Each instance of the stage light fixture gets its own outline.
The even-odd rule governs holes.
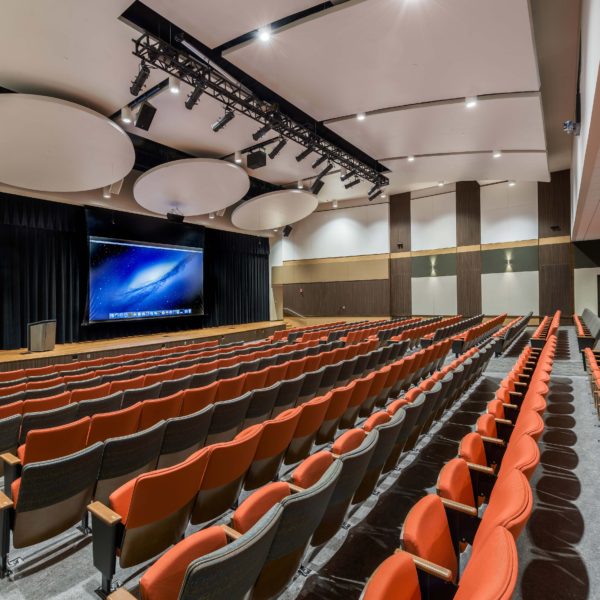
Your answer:
[[[368,195],[370,196],[379,192],[380,191],[380,187],[379,184],[374,184],[370,190],[368,191]]]
[[[258,36],[259,40],[263,42],[267,42],[270,41],[271,37],[271,30],[270,26],[265,26],[258,29]]]
[[[410,162],[414,162],[415,160],[415,159],[414,155],[410,155],[407,157],[407,161]]]
[[[110,186],[104,186],[102,189],[102,194],[103,198],[107,199],[111,199]]]
[[[335,209],[339,208],[338,207],[338,203],[337,199],[333,201],[332,206]]]
[[[206,86],[206,84],[204,80],[198,82],[188,97],[185,102],[185,106],[188,110],[192,110],[192,108],[196,105]]]
[[[299,163],[300,162],[306,158],[312,151],[312,148],[309,147],[304,150],[298,155],[297,154],[296,159]]]
[[[311,166],[314,169],[321,165],[328,158],[325,156],[321,156],[315,160]]]
[[[304,189],[304,185],[303,180],[299,179],[297,183],[297,189]]]
[[[272,129],[271,124],[272,123],[268,122],[260,128],[253,134],[252,133],[252,137],[256,142],[260,139],[267,133]]]
[[[271,151],[269,154],[269,159],[273,159],[280,153],[287,143],[287,140],[284,138],[280,138],[279,142],[276,145]]]
[[[502,151],[500,150],[493,150],[493,152],[492,154],[494,159],[501,158],[502,156]]]
[[[366,118],[366,114],[363,112],[359,112],[361,113],[357,113],[356,118],[359,121],[364,121]]]
[[[175,76],[171,75],[169,77],[169,90],[172,94],[177,95],[180,93],[180,81]]]
[[[476,107],[478,103],[478,101],[477,96],[473,96],[465,98],[465,104],[466,108],[471,109]]]
[[[328,165],[317,175],[317,179],[321,179],[325,176],[333,169],[333,165],[332,163],[328,163]]]
[[[510,187],[514,187],[516,184],[517,183],[513,180],[509,180],[508,182],[508,186]]]
[[[438,187],[443,187],[445,185],[444,181],[439,181],[437,184]]]
[[[133,122],[133,115],[131,110],[129,106],[126,106],[121,109],[120,118],[123,123],[129,124]]]
[[[321,179],[317,178],[318,179],[315,179],[311,186],[310,190],[312,194],[316,195],[320,192],[324,185],[324,183]]]
[[[359,184],[361,180],[358,178],[356,178],[356,179],[344,185],[345,189],[349,189]]]
[[[242,162],[242,155],[241,151],[236,151],[234,154],[234,162],[237,164],[241,164]]]
[[[210,212],[208,216],[210,220],[215,219],[215,214],[214,212]]]
[[[226,109],[224,115],[215,122],[212,126],[212,131],[217,132],[224,128],[230,121],[234,119],[235,114],[232,110]]]
[[[355,175],[355,171],[349,171],[351,172],[347,172],[340,177],[340,180],[343,182],[352,177]]]
[[[144,86],[150,74],[150,70],[148,66],[142,63],[138,72],[130,87],[130,93],[136,97],[140,92]]]
[[[372,188],[370,192],[368,194],[368,200],[371,201],[377,196],[380,194],[381,190],[377,187],[373,188]]]

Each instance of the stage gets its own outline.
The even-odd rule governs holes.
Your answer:
[[[191,343],[219,339],[220,343],[228,343],[242,341],[252,341],[268,337],[276,331],[285,328],[285,321],[265,321],[252,323],[156,334],[77,343],[57,344],[53,351],[31,353],[26,349],[0,351],[0,371],[7,371],[21,368],[36,367],[73,361],[73,360],[95,358],[120,354],[124,352],[134,352],[162,347],[176,346],[186,342]]]

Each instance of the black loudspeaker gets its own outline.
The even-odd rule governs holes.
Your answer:
[[[184,221],[184,215],[179,214],[175,213],[167,213],[167,219],[172,222],[181,223]]]
[[[142,102],[135,124],[139,128],[148,131],[154,118],[157,109],[148,102]]]
[[[251,153],[247,154],[247,167],[250,169],[257,169],[265,166],[267,161],[266,153],[264,149],[260,148]]]
[[[289,237],[293,229],[292,226],[288,225],[286,225],[283,229],[283,236],[285,237]]]
[[[312,185],[310,191],[315,195],[316,195],[320,192],[324,185],[324,181],[320,179],[316,179]]]

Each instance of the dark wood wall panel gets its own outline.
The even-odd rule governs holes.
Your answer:
[[[561,310],[564,317],[570,317],[574,311],[574,292],[572,251],[571,244],[564,244],[539,245],[539,287],[540,315],[549,315],[557,310]]]
[[[390,260],[390,314],[393,316],[412,315],[411,275],[411,257],[404,258],[394,258]]]
[[[570,170],[566,170],[551,173],[551,182],[538,182],[538,216],[539,238],[570,235],[570,213],[571,209],[570,192]]]
[[[283,289],[283,297],[284,307],[291,309],[305,316],[384,316],[389,315],[390,283],[388,279],[376,280],[324,282],[297,284],[284,284]]]
[[[457,307],[458,313],[468,317],[482,313],[481,269],[481,252],[475,251],[473,252],[457,252]]]
[[[464,181],[456,183],[456,212],[457,246],[473,245],[481,244],[481,229],[480,186],[476,181]]]
[[[390,253],[411,251],[411,224],[410,201],[411,203],[410,193],[390,195]]]

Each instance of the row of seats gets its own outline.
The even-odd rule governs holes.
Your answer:
[[[498,330],[502,325],[507,316],[505,313],[470,327],[462,333],[453,337],[453,344],[452,351],[457,355],[465,351],[482,340],[490,336]]]
[[[273,341],[284,340],[290,340],[290,338],[299,337],[305,333],[317,330],[321,330],[324,331],[345,325],[344,321],[329,322],[331,323],[304,326],[278,330],[269,339]]]
[[[431,334],[434,334],[436,330],[456,323],[462,320],[462,316],[459,315],[423,324],[419,323],[409,327],[398,335],[391,338],[393,341],[406,339],[411,341],[411,348],[415,346],[425,338]]]
[[[515,318],[496,332],[495,332],[493,336],[496,341],[495,350],[495,354],[497,357],[502,355],[506,350],[527,326],[532,316],[532,311],[526,315]]]
[[[589,372],[592,397],[599,419],[600,417],[600,369],[598,362],[599,355],[593,351],[589,346],[583,350],[584,360],[588,374]]]
[[[320,404],[308,402],[299,407],[300,416],[295,409],[280,414],[275,418],[277,425],[285,421],[292,439],[280,446],[282,439],[267,441],[263,455],[257,456],[252,448],[244,450],[244,461],[236,448],[258,427],[263,431],[263,425],[252,426],[242,432],[233,440],[221,442],[232,451],[217,462],[215,480],[207,481],[207,501],[195,516],[201,522],[210,514],[221,512],[234,501],[242,481],[251,489],[270,480],[284,452],[288,461],[299,460],[309,452],[315,438],[322,442],[331,439],[339,424],[346,421],[351,427],[364,405],[372,406],[386,383],[390,368],[383,368],[334,391],[331,395],[320,398]],[[19,547],[40,541],[69,527],[80,519],[87,503],[97,495],[97,472],[102,468],[103,458],[102,444],[98,443],[80,452],[55,460],[28,464],[24,466],[17,486],[11,485],[12,500],[5,494],[6,513],[10,515],[6,526],[12,529],[13,546]],[[119,472],[102,486],[103,500],[107,502],[106,494],[137,474],[131,468],[132,461],[136,461],[138,472],[146,472],[156,467],[159,443],[153,444],[153,451],[147,438],[143,446],[131,447],[131,436],[106,441],[103,448],[116,442],[121,445],[121,460],[112,459],[109,464]],[[436,346],[410,359],[415,372],[438,367],[449,347]],[[62,505],[59,519],[56,514],[56,497],[46,489],[50,482],[59,480],[64,476],[70,483],[63,492],[63,499],[69,500],[68,507]],[[148,431],[160,437],[173,420],[159,422]],[[174,448],[180,461],[196,448]],[[140,465],[141,457],[148,457],[151,452],[154,463]],[[71,482],[70,473],[75,463],[78,474]],[[32,497],[38,512],[30,516]],[[39,514],[47,514],[52,517],[40,523]],[[252,464],[256,465],[251,480],[247,474]],[[281,447],[276,458],[267,453]],[[234,484],[231,477],[243,478]],[[374,351],[383,354],[384,347]],[[274,436],[280,428],[274,425]],[[8,554],[8,541],[3,551]],[[195,412],[195,418],[200,419],[201,415]],[[128,464],[126,476],[124,464]],[[231,401],[236,404],[240,399]]]
[[[511,373],[511,379],[525,377],[526,390],[521,392],[511,421],[495,418],[494,400],[477,423],[477,431],[464,437],[459,446],[458,457],[450,461],[441,469],[436,486],[436,494],[430,494],[415,504],[405,519],[401,534],[402,549],[381,564],[367,583],[362,600],[412,600],[446,598],[465,600],[480,598],[488,600],[510,600],[516,584],[518,564],[516,541],[532,512],[533,498],[529,480],[540,460],[538,441],[544,429],[542,417],[546,405],[542,389],[546,394],[556,346],[556,336],[551,336],[541,351],[528,348],[522,353]],[[468,546],[470,556],[461,576],[459,566]],[[503,424],[503,435],[498,437],[497,423]]]
[[[346,343],[354,343],[361,340],[366,339],[372,336],[379,338],[379,333],[398,327],[402,327],[422,320],[418,317],[413,318],[402,319],[391,321],[372,322],[358,327],[351,327],[342,335],[336,338]]]
[[[421,345],[424,346],[429,343],[450,337],[454,337],[468,329],[482,322],[483,318],[483,314],[479,314],[468,318],[458,320],[436,330],[436,331],[425,336],[421,340]]]
[[[406,329],[413,327],[417,324],[421,325],[425,325],[441,321],[443,317],[439,316],[428,318],[415,318],[404,321],[399,325],[395,324],[378,332],[379,341],[386,341],[399,334]]]
[[[343,323],[339,324],[334,327],[328,328],[326,330],[318,329],[303,334],[296,339],[304,341],[310,339],[321,339],[324,341],[332,341],[333,339],[337,339],[350,329],[357,329],[368,326],[375,326],[379,324],[387,323],[390,321],[384,320],[379,320],[375,321],[360,321],[356,323]]]
[[[435,373],[433,383],[427,378],[401,398],[390,403],[385,410],[376,410],[358,427],[347,430],[335,439],[331,448],[319,451],[304,460],[285,480],[265,485],[250,496],[234,511],[228,525],[208,527],[183,540],[158,560],[143,576],[140,582],[140,595],[145,600],[169,600],[179,598],[242,598],[252,587],[252,598],[259,599],[276,597],[295,575],[308,546],[319,547],[328,541],[341,527],[350,505],[359,505],[373,492],[382,474],[394,468],[403,452],[411,448],[408,444],[415,428],[425,431],[414,417],[424,410],[433,416],[439,406],[439,398],[447,399],[453,378],[459,394],[482,372],[491,352],[475,350],[455,364]],[[133,500],[119,506],[118,492],[111,500],[113,513],[94,509],[102,531],[114,525],[121,528],[116,539],[127,540]],[[110,598],[132,598],[128,593],[118,590]],[[136,493],[142,480],[150,476],[141,476],[135,486]],[[154,478],[167,477],[165,473],[154,473]],[[214,572],[211,566],[217,564],[221,573]],[[239,546],[245,548],[240,557]]]
[[[535,331],[530,340],[531,345],[537,348],[542,348],[549,337],[555,335],[560,325],[561,311],[558,309],[552,317],[546,315],[542,319]]]

